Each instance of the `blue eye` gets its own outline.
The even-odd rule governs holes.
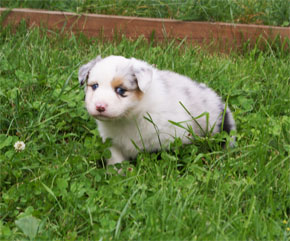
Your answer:
[[[123,97],[127,97],[123,94],[125,94],[127,90],[120,87],[117,87],[115,90],[117,94],[118,94]]]
[[[98,84],[95,84],[91,86],[93,90],[96,90],[98,88]]]

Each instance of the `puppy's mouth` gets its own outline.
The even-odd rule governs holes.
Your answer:
[[[119,113],[116,111],[115,110],[113,114],[111,111],[105,111],[101,112],[95,111],[91,111],[88,109],[87,109],[89,114],[94,118],[101,121],[112,121],[119,120],[127,117],[127,111],[123,111],[122,113]]]
[[[106,121],[115,120],[119,118],[120,117],[105,115],[107,114],[98,113],[100,114],[95,115],[91,115],[96,119],[102,121]]]

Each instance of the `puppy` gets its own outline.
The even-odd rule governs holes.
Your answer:
[[[108,165],[119,163],[126,159],[133,158],[138,154],[138,149],[153,151],[168,147],[175,137],[179,137],[185,145],[192,142],[186,130],[190,125],[196,135],[203,136],[209,133],[214,134],[218,132],[235,130],[235,123],[231,112],[218,95],[204,84],[200,84],[187,77],[168,71],[159,70],[145,62],[134,58],[129,59],[119,56],[110,56],[103,59],[99,56],[79,68],[78,76],[80,84],[85,86],[85,102],[88,113],[96,119],[100,134],[103,139],[112,138],[111,157],[107,162]],[[172,122],[180,124],[172,124]]]

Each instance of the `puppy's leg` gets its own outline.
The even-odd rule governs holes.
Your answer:
[[[111,158],[107,160],[107,165],[113,165],[117,163],[120,163],[125,159],[123,155],[119,149],[115,147],[111,147],[110,149],[111,153]]]

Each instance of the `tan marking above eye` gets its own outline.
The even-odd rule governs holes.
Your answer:
[[[126,90],[129,94],[130,92],[134,94],[138,100],[141,100],[143,96],[143,92],[138,88],[134,90],[127,89],[123,87],[124,85],[124,79],[117,77],[112,80],[111,85],[114,90],[119,87],[126,89]]]
[[[122,78],[117,78],[117,77],[113,79],[111,83],[112,88],[114,89],[123,85],[124,81]]]

